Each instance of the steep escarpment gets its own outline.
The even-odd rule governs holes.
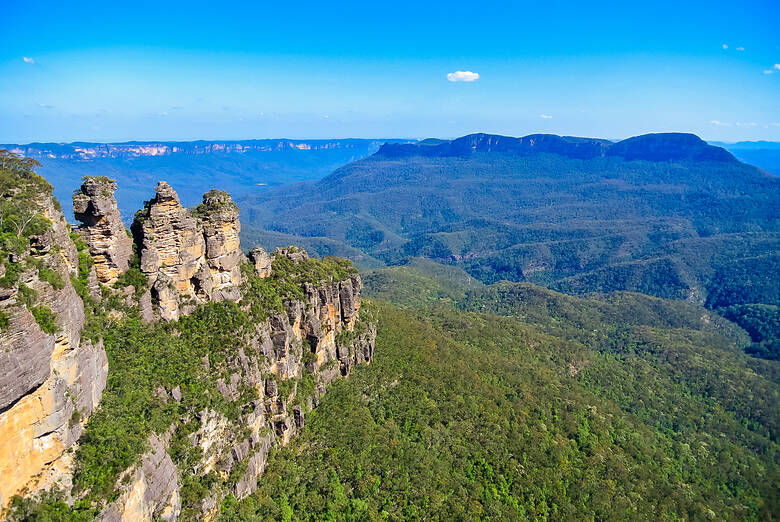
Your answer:
[[[372,361],[376,331],[374,321],[361,305],[361,278],[347,260],[311,258],[295,246],[269,253],[255,246],[248,261],[240,250],[238,209],[227,193],[213,189],[204,195],[202,205],[186,210],[169,184],[159,183],[155,196],[135,217],[132,240],[122,225],[114,196],[115,183],[105,178],[87,178],[74,196],[74,211],[83,224],[72,234],[45,181],[31,171],[35,164],[7,155],[18,171],[3,172],[3,245],[0,274],[0,434],[4,446],[0,459],[0,499],[5,516],[24,519],[29,506],[57,503],[58,509],[101,520],[201,519],[215,517],[227,497],[244,498],[255,490],[272,446],[288,444],[334,379],[349,375],[355,365]]]
[[[51,194],[51,186],[33,172],[35,164],[0,152],[0,175],[2,182],[0,272],[0,440],[2,444],[0,455],[0,507],[6,507],[12,496],[23,490],[32,491],[50,486],[67,477],[72,467],[72,458],[66,452],[78,439],[88,418],[99,401],[106,382],[107,366],[106,355],[101,343],[82,339],[81,332],[85,320],[84,307],[71,281],[79,271],[79,254],[69,235],[70,229]]]

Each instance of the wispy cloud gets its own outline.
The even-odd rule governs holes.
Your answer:
[[[44,109],[54,109],[54,106],[47,104],[42,103],[38,103],[38,107]]]
[[[745,51],[745,48],[742,46],[740,46],[735,49],[738,51]]]
[[[730,127],[731,125],[730,123],[722,122],[717,120],[713,120],[712,119],[711,124],[718,126]]]
[[[735,125],[738,127],[756,127],[757,125],[757,123],[753,122],[737,122]]]
[[[774,70],[770,69],[765,69],[762,74],[769,75],[774,73]]]
[[[473,82],[480,78],[480,76],[478,73],[470,71],[456,71],[447,74],[447,80],[451,82]]]
[[[30,57],[24,56],[22,58],[24,62],[30,64],[34,64],[36,63],[34,59]]]
[[[771,69],[766,69],[762,72],[767,75],[775,73],[776,71],[780,71],[780,64],[774,64]]]
[[[773,68],[776,70],[780,70],[780,64],[774,64]]]
[[[539,117],[543,119],[552,119],[552,116],[550,115],[544,114],[540,114]]]
[[[726,44],[722,44],[722,48],[723,50],[727,50],[728,49],[728,45]]]

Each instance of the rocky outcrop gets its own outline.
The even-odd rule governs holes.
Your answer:
[[[131,239],[128,235],[119,213],[114,193],[117,187],[115,182],[107,178],[88,177],[73,195],[73,208],[76,219],[84,224],[78,230],[88,247],[93,259],[97,278],[101,283],[112,284],[129,268],[133,252]]]
[[[69,236],[70,229],[51,197],[42,197],[41,211],[52,225],[43,233],[30,239],[30,252],[15,257],[15,263],[21,268],[18,284],[0,291],[0,310],[8,319],[8,326],[0,331],[0,455],[0,506],[5,507],[12,496],[24,490],[32,492],[69,479],[71,456],[66,452],[77,440],[88,417],[96,407],[106,383],[107,361],[103,347],[81,339],[81,331],[84,321],[83,304],[70,282],[70,276],[78,270],[78,253]],[[44,330],[30,310],[49,310],[54,323]]]
[[[203,195],[203,203],[194,210],[202,230],[206,246],[205,257],[210,273],[210,282],[211,290],[208,297],[211,301],[236,300],[240,297],[239,286],[241,282],[241,272],[239,264],[245,259],[240,247],[239,239],[240,225],[238,208],[227,193],[223,191],[212,190]]]
[[[238,234],[240,227],[237,208],[228,195],[223,192],[211,191],[205,195],[203,203],[192,212],[182,206],[176,193],[166,182],[160,182],[156,189],[156,195],[136,216],[131,228],[140,253],[140,269],[148,276],[152,300],[156,305],[155,313],[165,320],[176,320],[183,314],[187,314],[198,304],[213,300],[236,299],[240,296],[238,288],[241,282],[239,263],[243,258],[239,245]]]

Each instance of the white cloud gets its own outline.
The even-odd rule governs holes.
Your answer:
[[[451,82],[473,82],[480,78],[480,74],[470,71],[456,71],[447,74],[447,80]]]
[[[552,119],[552,116],[550,115],[544,114],[540,114],[539,117],[543,119]]]
[[[718,126],[722,126],[729,127],[731,126],[731,124],[723,122],[717,120],[713,120],[712,119],[711,124]]]
[[[756,127],[757,125],[757,123],[753,122],[737,122],[736,125],[738,127]]]
[[[745,51],[745,48],[742,46],[740,46],[735,49],[738,51]]]
[[[762,72],[766,75],[769,75],[774,73],[774,70],[772,69],[767,69]]]
[[[728,50],[728,45],[726,44],[722,44],[722,49],[726,50],[727,48]]]
[[[780,64],[774,64],[774,66],[773,66],[775,70],[780,70]]]
[[[22,57],[24,62],[30,64],[34,64],[35,62],[35,60],[33,58],[25,56]]]
[[[47,104],[42,103],[38,103],[38,107],[42,108],[43,109],[54,109],[54,106]]]

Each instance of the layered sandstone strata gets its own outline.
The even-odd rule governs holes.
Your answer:
[[[70,282],[70,277],[78,271],[78,253],[69,236],[70,228],[51,197],[42,194],[40,204],[41,212],[52,224],[44,234],[32,237],[29,252],[19,256],[16,262],[23,267],[18,283],[9,288],[0,288],[0,310],[9,321],[0,333],[0,507],[6,507],[12,496],[26,490],[32,492],[69,479],[72,457],[66,452],[77,440],[87,419],[95,408],[105,387],[108,368],[105,351],[100,343],[96,345],[81,339],[84,316],[83,304]],[[31,312],[31,308],[36,310],[49,309],[54,317],[53,333],[45,332]]]
[[[217,390],[228,401],[240,401],[242,389],[254,388],[258,397],[250,403],[241,405],[242,414],[236,423],[209,408],[196,414],[197,428],[188,438],[202,456],[194,468],[199,476],[211,475],[226,480],[237,468],[243,471],[227,490],[218,479],[201,503],[197,518],[207,520],[215,519],[225,495],[232,494],[241,500],[257,489],[257,483],[264,470],[269,452],[273,446],[287,444],[304,425],[306,416],[319,401],[333,380],[349,374],[355,365],[369,363],[373,358],[376,333],[376,325],[360,317],[360,296],[362,285],[358,274],[342,279],[302,284],[303,299],[286,301],[283,311],[274,313],[266,320],[255,325],[253,333],[226,363],[227,367],[218,368],[205,359],[202,363],[206,371],[218,374]],[[156,519],[171,520],[179,517],[181,470],[168,464],[165,448],[168,438],[152,436],[150,440],[152,450],[141,459],[141,463],[125,473],[128,478],[116,501],[103,510],[102,520],[111,522]],[[296,264],[306,260],[307,254],[299,249],[276,250],[268,259],[268,266],[281,255]],[[300,398],[299,386],[305,374],[311,375],[315,383],[314,395]],[[165,401],[182,401],[181,390],[160,390],[157,394]],[[257,273],[268,268],[263,262]]]

